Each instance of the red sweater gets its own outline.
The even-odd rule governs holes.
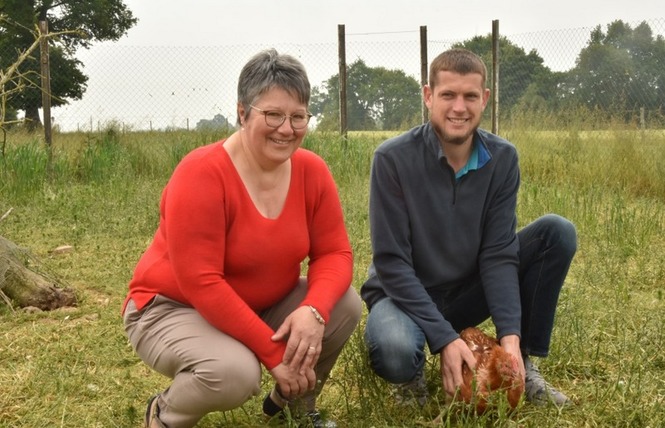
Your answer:
[[[248,346],[269,370],[281,363],[286,342],[274,342],[270,339],[274,332],[257,314],[280,301],[295,287],[301,273],[301,263],[308,257],[308,292],[301,304],[315,306],[326,320],[335,305],[351,284],[353,259],[336,186],[325,162],[315,154],[300,148],[292,156],[291,182],[283,210],[277,219],[266,219],[257,210],[221,141],[194,150],[179,163],[163,192],[160,205],[160,223],[153,240],[136,267],[123,308],[131,297],[140,311],[157,293],[193,307],[212,325]]]

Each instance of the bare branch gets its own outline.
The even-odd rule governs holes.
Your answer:
[[[25,87],[25,81],[29,82],[30,86],[38,86],[32,80],[27,77],[29,73],[21,73],[19,70],[20,65],[28,59],[35,50],[39,47],[40,43],[44,38],[49,39],[55,39],[64,34],[71,34],[80,33],[80,30],[69,30],[50,33],[46,34],[41,34],[37,28],[33,33],[35,40],[29,47],[22,51],[18,52],[17,59],[5,70],[0,69],[0,127],[10,122],[5,122],[6,112],[6,104],[10,94],[23,90]],[[4,21],[12,23],[15,25],[20,25],[8,19],[6,15],[0,14],[0,21]],[[13,88],[5,88],[11,82],[15,83]]]

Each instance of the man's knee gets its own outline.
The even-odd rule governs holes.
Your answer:
[[[391,383],[402,383],[410,381],[415,375],[419,367],[419,362],[423,358],[418,356],[422,354],[411,341],[403,340],[403,337],[391,334],[391,328],[386,328],[378,340],[367,343],[371,365],[376,374]]]
[[[548,214],[542,218],[551,234],[554,241],[559,248],[571,257],[575,254],[577,247],[577,234],[576,229],[573,223],[564,217],[554,214]]]

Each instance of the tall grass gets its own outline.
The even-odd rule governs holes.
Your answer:
[[[395,406],[388,385],[369,370],[362,335],[364,320],[346,347],[318,404],[343,426],[377,427],[390,426],[656,427],[665,425],[665,305],[662,297],[665,283],[665,133],[626,130],[624,126],[596,132],[571,121],[570,125],[548,130],[516,123],[501,132],[519,148],[522,170],[522,186],[519,197],[518,216],[521,227],[544,213],[554,212],[570,218],[578,227],[579,248],[562,293],[550,357],[539,362],[546,379],[569,394],[578,405],[563,411],[526,405],[510,416],[501,407],[497,413],[481,416],[470,415],[461,404],[444,402],[436,357],[429,356],[426,375],[433,399],[423,408]],[[0,234],[33,252],[47,268],[76,290],[81,303],[77,308],[38,313],[16,312],[0,306],[0,427],[139,427],[147,397],[168,385],[168,380],[148,369],[134,354],[121,327],[120,308],[134,266],[157,226],[159,196],[175,165],[192,148],[219,139],[221,135],[175,132],[126,133],[111,129],[96,134],[55,134],[51,160],[41,141],[27,135],[9,134],[5,157],[0,160],[0,215],[14,209],[0,224]],[[311,133],[304,146],[324,156],[336,178],[355,255],[354,287],[360,288],[371,258],[367,214],[368,178],[372,151],[387,135],[351,134],[345,142],[335,134]],[[234,411],[209,415],[199,425],[203,427],[263,425],[259,397]],[[50,251],[62,244],[74,245],[74,252],[56,255]],[[266,374],[265,390],[271,387]]]

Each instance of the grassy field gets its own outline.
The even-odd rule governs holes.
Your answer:
[[[444,403],[434,357],[429,358],[427,369],[428,387],[435,398],[424,408],[395,406],[389,396],[390,388],[369,371],[360,327],[343,352],[319,403],[341,426],[358,427],[416,426],[507,427],[659,427],[665,425],[665,234],[665,136],[662,132],[561,130],[556,132],[505,128],[501,132],[518,147],[523,172],[518,211],[520,227],[549,211],[570,218],[577,226],[579,237],[578,251],[561,296],[550,357],[538,362],[549,381],[568,393],[577,405],[562,411],[525,404],[512,416],[501,412],[480,417],[466,413],[461,405]],[[150,241],[158,220],[158,203],[161,190],[179,159],[195,146],[214,141],[219,135],[179,132],[119,133],[111,129],[103,133],[55,135],[52,160],[37,138],[10,133],[0,161],[0,216],[13,209],[0,224],[0,235],[29,250],[46,270],[77,291],[79,307],[32,314],[0,304],[0,427],[140,427],[147,397],[167,386],[170,381],[148,369],[133,353],[122,328],[120,309],[135,262]],[[344,142],[336,135],[309,134],[305,145],[326,158],[337,180],[355,255],[354,287],[361,287],[370,259],[367,207],[369,167],[372,151],[386,135],[357,134]],[[199,427],[262,426],[259,397],[235,411],[208,415]],[[74,251],[63,254],[51,253],[59,245],[73,245]],[[263,389],[271,387],[267,374]]]

